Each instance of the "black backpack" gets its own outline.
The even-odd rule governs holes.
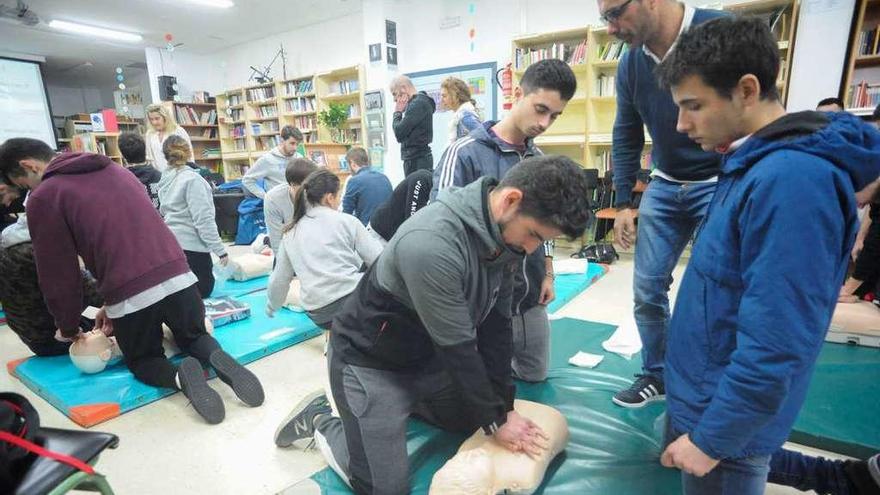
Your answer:
[[[13,493],[35,460],[40,456],[49,457],[91,474],[95,474],[92,467],[78,459],[45,449],[37,443],[40,427],[39,415],[27,399],[19,394],[7,392],[0,392],[0,493]]]

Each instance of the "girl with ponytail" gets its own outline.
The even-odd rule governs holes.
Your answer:
[[[338,211],[340,196],[340,179],[327,169],[319,169],[308,176],[294,196],[294,215],[290,224],[285,227],[279,249],[276,255],[276,265],[269,280],[267,313],[270,317],[284,304],[294,275],[300,279],[300,301],[308,316],[321,328],[329,330],[334,316],[357,285],[363,273],[362,266],[371,266],[381,252],[382,246],[366,229],[356,217]]]

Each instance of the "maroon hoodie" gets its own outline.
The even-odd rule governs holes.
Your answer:
[[[59,156],[50,163],[39,186],[31,192],[27,200],[26,208],[40,283],[47,306],[60,329],[69,331],[78,327],[82,300],[81,276],[77,255],[82,258],[86,267],[97,279],[99,292],[108,305],[117,303],[189,270],[183,251],[146,194],[144,187],[133,174],[103,155],[87,153],[67,153]]]

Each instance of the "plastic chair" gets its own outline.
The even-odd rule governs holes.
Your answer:
[[[37,456],[16,490],[15,495],[59,495],[74,490],[97,492],[107,495],[113,495],[113,491],[105,477],[101,473],[89,474],[71,466],[46,457]],[[97,463],[100,454],[107,448],[117,448],[119,440],[117,436],[109,433],[49,428],[41,428],[35,442],[49,450],[77,458],[93,466]]]

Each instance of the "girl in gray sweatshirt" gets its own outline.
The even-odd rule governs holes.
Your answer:
[[[326,169],[320,169],[309,175],[295,195],[293,220],[283,235],[276,258],[276,265],[269,280],[267,314],[271,317],[285,302],[294,273],[299,277],[301,287],[300,300],[309,317],[321,328],[329,329],[334,316],[360,281],[363,265],[371,266],[381,253],[383,247],[366,229],[356,217],[338,211],[339,199],[339,178]]]
[[[189,143],[178,136],[168,136],[163,145],[163,151],[168,163],[168,168],[164,171],[158,184],[158,191],[161,214],[183,250],[191,270],[198,279],[198,289],[203,298],[210,296],[214,286],[212,252],[220,258],[220,263],[225,266],[228,261],[227,251],[221,241],[216,224],[214,204],[210,184],[186,163],[190,155]]]

